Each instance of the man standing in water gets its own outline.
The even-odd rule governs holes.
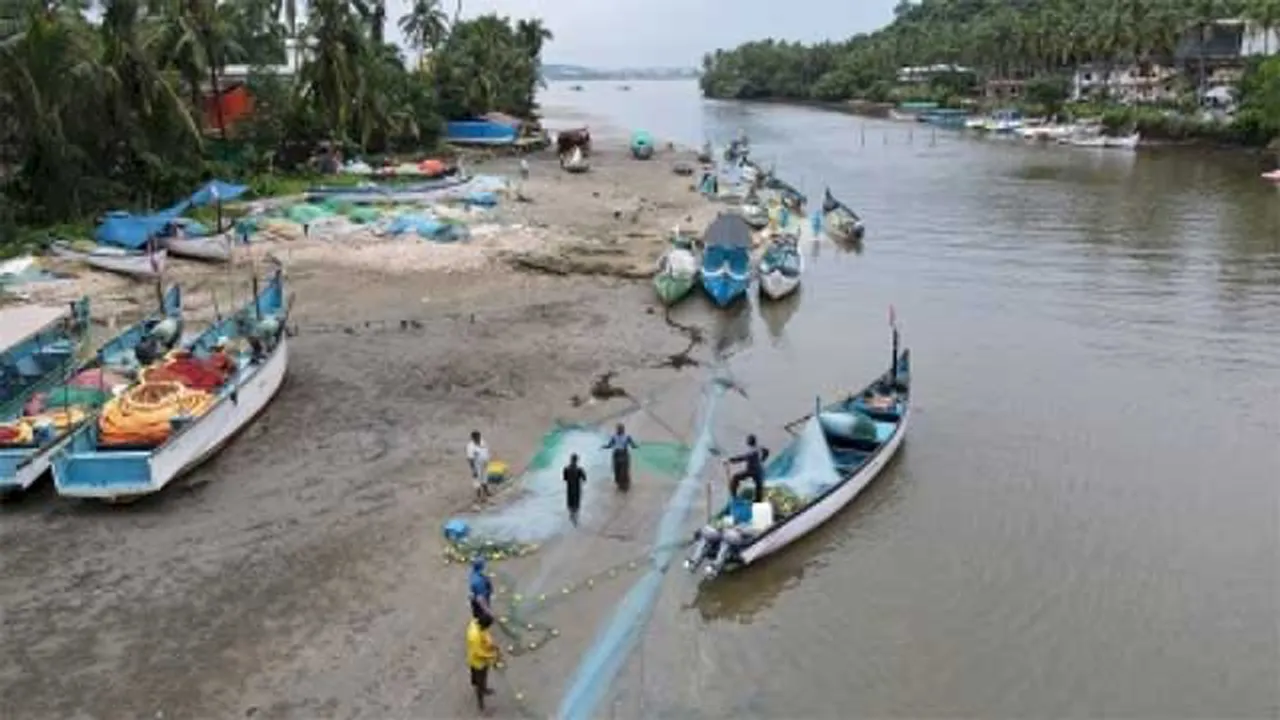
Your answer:
[[[582,486],[586,481],[585,471],[579,466],[579,458],[577,454],[571,454],[569,464],[563,469],[563,478],[566,488],[566,501],[571,523],[576,527],[578,523],[578,515],[580,507]]]
[[[487,478],[487,468],[489,461],[489,450],[483,440],[480,431],[472,431],[466,449],[466,457],[473,482],[477,503],[483,503],[488,495]]]
[[[768,449],[759,447],[755,435],[751,434],[746,437],[747,448],[745,453],[724,460],[726,468],[733,463],[740,463],[744,465],[743,469],[732,476],[730,482],[730,497],[737,497],[737,492],[740,481],[750,478],[755,483],[755,503],[764,502],[765,498],[764,475],[764,464],[770,455]]]
[[[467,649],[467,661],[470,672],[470,680],[476,696],[478,708],[481,713],[485,713],[485,698],[494,692],[488,686],[488,669],[500,660],[500,653],[490,631],[493,621],[491,617],[483,617],[477,619],[473,618],[468,625],[466,633]]]
[[[625,492],[629,489],[630,481],[630,449],[638,449],[638,445],[627,433],[624,424],[617,424],[615,433],[603,449],[612,450],[612,461],[615,484],[620,491]]]

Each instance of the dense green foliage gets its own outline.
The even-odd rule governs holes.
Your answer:
[[[434,147],[442,129],[442,118],[497,110],[525,117],[533,113],[542,45],[550,36],[538,20],[513,22],[495,15],[451,23],[436,0],[417,0],[399,23],[422,61],[407,68],[399,48],[385,41],[386,0],[309,0],[304,22],[293,0],[104,0],[91,18],[86,0],[5,0],[0,10],[0,225],[62,222],[85,217],[109,208],[164,204],[186,193],[207,177],[242,178],[297,166],[327,143],[363,153],[387,153]],[[226,66],[239,64],[265,68],[285,61],[287,38],[299,38],[301,64],[294,77],[257,71],[248,81],[256,105],[252,118],[228,130],[222,118],[203,119],[203,96],[224,88]]]
[[[855,98],[881,102],[914,99],[947,100],[971,94],[962,77],[943,77],[944,86],[900,88],[896,75],[901,67],[951,63],[973,68],[981,79],[1031,79],[1034,100],[1051,109],[1065,99],[1065,72],[1085,62],[1111,68],[1123,62],[1169,60],[1186,34],[1224,17],[1244,17],[1264,28],[1280,28],[1280,0],[923,0],[914,3],[904,0],[895,9],[895,21],[874,33],[857,35],[845,41],[808,46],[771,40],[751,42],[732,50],[718,50],[703,57],[702,89],[707,96],[720,98],[837,101]],[[1265,80],[1245,90],[1255,110],[1246,110],[1245,122],[1256,124],[1278,116],[1261,111],[1270,101],[1260,99],[1271,91]]]

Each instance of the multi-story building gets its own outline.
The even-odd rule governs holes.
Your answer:
[[[1169,102],[1178,99],[1178,84],[1180,75],[1177,68],[1153,63],[1121,64],[1110,67],[1098,64],[1079,66],[1072,77],[1071,98],[1076,102],[1094,99],[1108,99],[1126,104],[1139,104]]]

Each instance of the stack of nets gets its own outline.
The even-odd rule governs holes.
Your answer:
[[[88,413],[74,406],[28,415],[12,422],[0,424],[0,446],[24,446],[36,444],[35,428],[46,425],[52,428],[59,434],[74,427],[86,419]]]
[[[465,564],[477,557],[482,557],[490,561],[497,561],[522,557],[530,554],[538,549],[538,545],[534,543],[524,543],[509,541],[479,541],[453,540],[446,545],[445,556],[446,562]]]
[[[177,417],[199,417],[213,405],[214,397],[206,391],[188,388],[177,381],[145,381],[105,404],[99,420],[99,443],[104,446],[153,447],[163,444],[172,433],[172,420]]]
[[[229,356],[223,353],[216,353],[205,359],[197,358],[187,353],[177,353],[158,365],[142,370],[141,377],[145,383],[178,383],[190,389],[211,392],[222,386],[234,369],[234,363]]]
[[[769,485],[766,489],[766,500],[773,505],[775,518],[781,518],[789,516],[799,510],[805,503],[804,499],[790,488],[784,485]]]
[[[0,424],[0,447],[7,446],[21,446],[30,445],[33,441],[33,430],[30,424],[23,420],[13,422]]]

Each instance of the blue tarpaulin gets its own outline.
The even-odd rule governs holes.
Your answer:
[[[249,190],[248,185],[237,185],[218,180],[214,180],[201,187],[187,199],[192,206],[199,207],[215,204],[219,200],[223,202],[235,200]]]
[[[159,233],[166,225],[175,221],[189,206],[189,202],[183,201],[172,207],[150,215],[133,215],[127,212],[117,211],[109,213],[95,231],[94,240],[100,244],[132,249],[142,248],[150,237]]]

